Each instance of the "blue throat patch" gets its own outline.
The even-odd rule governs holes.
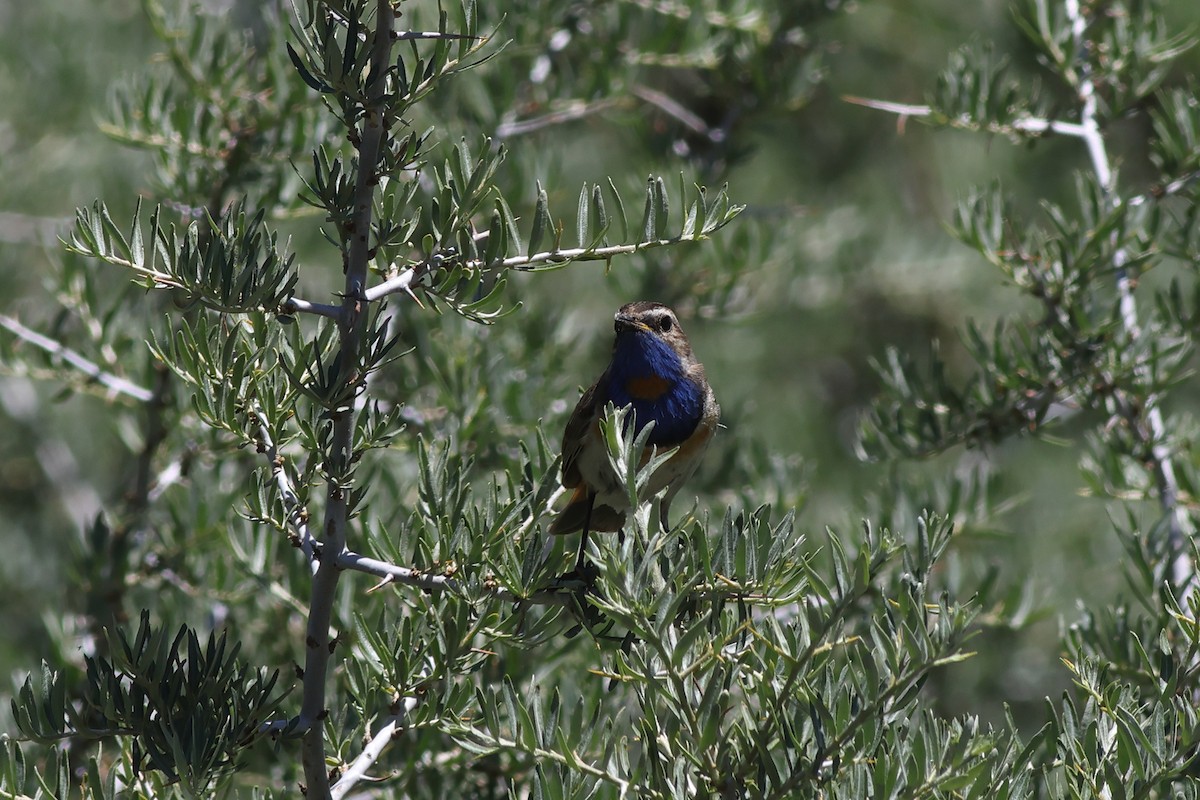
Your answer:
[[[701,388],[686,376],[680,358],[669,345],[650,332],[624,332],[617,337],[610,370],[606,396],[618,407],[633,405],[637,433],[652,419],[655,424],[648,443],[659,446],[673,446],[682,443],[694,432],[702,416],[704,400]],[[655,397],[647,397],[636,388],[657,382],[664,384],[662,392]]]

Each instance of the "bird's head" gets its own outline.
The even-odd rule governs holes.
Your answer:
[[[616,335],[615,347],[620,348],[623,338],[632,336],[638,338],[647,336],[666,344],[683,360],[690,360],[692,354],[690,345],[673,310],[667,306],[660,303],[649,301],[637,301],[622,306],[617,312],[614,318],[614,327]]]

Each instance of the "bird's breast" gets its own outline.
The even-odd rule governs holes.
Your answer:
[[[626,380],[625,385],[626,394],[634,401],[654,401],[658,400],[671,390],[671,382],[665,378],[657,375],[646,376],[632,377]]]
[[[687,439],[695,430],[703,414],[705,390],[689,376],[679,355],[665,341],[648,334],[632,334],[619,337],[608,372],[609,381],[605,397],[619,407],[629,405],[633,406],[636,429],[639,433],[652,420],[655,425],[648,442],[658,446],[675,446]]]

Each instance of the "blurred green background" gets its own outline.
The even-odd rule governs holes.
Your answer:
[[[570,213],[580,182],[621,175],[635,190],[648,173],[697,175],[697,181],[723,182],[748,211],[700,255],[649,256],[513,278],[508,294],[524,307],[500,325],[521,325],[527,314],[562,320],[554,334],[571,357],[561,365],[568,387],[589,381],[606,361],[613,309],[640,294],[672,302],[723,264],[739,264],[739,278],[720,301],[685,307],[687,329],[722,404],[725,429],[696,483],[713,507],[740,490],[723,482],[733,441],[764,449],[780,462],[782,504],[803,504],[802,528],[850,530],[879,511],[881,490],[953,473],[979,475],[1005,510],[982,524],[965,520],[960,548],[997,566],[1003,582],[1029,578],[1042,620],[1021,633],[990,633],[977,640],[978,658],[956,668],[939,693],[949,712],[971,711],[996,720],[1005,702],[1030,711],[1067,685],[1059,664],[1058,625],[1071,622],[1080,603],[1108,602],[1120,593],[1119,547],[1108,525],[1106,504],[1080,495],[1079,449],[1069,422],[1055,431],[1061,441],[1017,441],[983,451],[953,452],[925,463],[862,464],[853,453],[855,423],[877,384],[869,363],[891,346],[920,355],[937,339],[946,353],[963,358],[957,331],[968,318],[987,329],[997,317],[1022,311],[1020,299],[995,272],[948,234],[943,223],[971,186],[998,180],[1023,203],[1063,198],[1087,156],[1075,141],[1047,140],[1017,147],[1001,138],[932,129],[845,101],[846,95],[920,104],[953,50],[970,42],[991,42],[1033,81],[1037,62],[1013,23],[1007,1],[869,0],[816,14],[805,30],[817,82],[786,105],[777,96],[748,107],[734,146],[714,166],[642,108],[625,108],[511,140],[511,185],[532,196],[534,177],[551,187],[551,205]],[[101,198],[126,213],[138,195],[153,193],[150,157],[109,140],[98,131],[112,89],[143,69],[159,49],[136,2],[125,0],[82,6],[71,0],[0,4],[0,312],[41,329],[54,322],[56,308],[48,273],[64,258],[55,237],[64,235],[75,208]],[[6,557],[0,560],[0,674],[19,676],[47,654],[46,630],[70,625],[56,612],[73,587],[68,556],[86,521],[125,487],[131,432],[110,425],[105,401],[85,395],[63,396],[36,376],[0,377],[0,508]],[[1115,129],[1111,147],[1125,185],[1148,188],[1152,180],[1136,121]],[[485,72],[439,108],[462,112],[442,120],[452,133],[489,132],[490,112],[471,92],[487,86]],[[320,276],[329,254],[302,221],[295,223],[301,265]],[[517,41],[486,69],[523,69],[535,58]],[[1179,29],[1200,23],[1194,0],[1177,0],[1167,6]],[[576,397],[571,393],[546,409],[547,430],[555,431]],[[237,21],[252,22],[254,3],[211,3]],[[1200,53],[1180,60],[1173,84],[1198,73]],[[678,91],[697,102],[717,93],[710,86],[684,84]],[[537,15],[553,4],[532,3],[511,13]],[[499,22],[499,9],[480,10],[487,24]],[[500,37],[529,28],[508,20]]]

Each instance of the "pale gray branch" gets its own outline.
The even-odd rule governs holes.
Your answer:
[[[340,347],[337,355],[346,381],[358,381],[361,333],[367,316],[364,299],[371,251],[372,214],[381,153],[389,125],[387,93],[394,40],[393,33],[396,13],[389,0],[377,0],[375,7],[375,29],[368,75],[375,76],[368,84],[358,131],[358,152],[342,308],[338,320]],[[350,408],[336,411],[324,459],[328,480],[321,557],[313,581],[305,641],[306,654],[301,703],[301,718],[321,720],[325,715],[330,662],[335,645],[331,637],[334,604],[341,571],[337,561],[345,549],[349,525],[349,476],[354,448],[355,412]],[[332,800],[323,727],[316,724],[305,734],[302,745],[302,758],[309,800]]]
[[[262,414],[256,408],[255,415],[260,421],[258,428],[259,445],[272,468],[272,475],[283,504],[287,520],[295,536],[295,543],[303,552],[311,571],[315,574],[319,565],[316,541],[309,528],[307,510],[300,501],[285,467],[285,462],[262,418]]]
[[[153,399],[153,392],[126,379],[106,371],[88,359],[51,338],[43,335],[23,325],[16,319],[6,315],[0,315],[0,326],[12,333],[22,340],[50,354],[96,382],[109,389],[111,395],[123,394],[141,402],[148,402]]]
[[[671,117],[690,130],[705,137],[714,142],[718,142],[724,138],[724,132],[719,129],[710,128],[703,119],[671,97],[666,94],[642,85],[633,85],[630,90],[633,95]]]
[[[467,261],[464,266],[474,269],[495,267],[522,270],[545,264],[560,264],[570,261],[593,260],[607,260],[616,256],[632,254],[643,250],[667,246],[686,241],[701,241],[707,236],[697,232],[691,235],[666,238],[628,244],[586,248],[571,248],[540,252],[523,256],[512,256],[489,263],[478,260]],[[363,296],[366,301],[374,301],[386,296],[404,292],[415,298],[412,291],[423,271],[419,273],[411,267],[365,291]]]
[[[416,275],[415,269],[409,267],[397,275],[367,290],[364,294],[366,301],[374,301],[402,291],[411,294]]]
[[[347,550],[337,556],[336,563],[341,568],[365,573],[383,579],[388,582],[394,582],[427,590],[457,589],[455,580],[449,576],[396,565],[389,562],[376,559]]]
[[[340,568],[365,573],[382,579],[380,586],[397,583],[430,591],[448,590],[453,592],[459,588],[458,581],[451,576],[397,565],[347,550],[341,553],[335,561]],[[491,591],[496,598],[509,602],[517,602],[538,605],[567,605],[572,602],[569,590],[571,586],[564,586],[538,591],[527,597],[521,597],[505,587],[496,586]]]
[[[337,320],[341,318],[342,312],[342,306],[329,304],[315,303],[292,297],[282,303],[281,310],[285,313],[306,313],[325,317]]]
[[[494,137],[497,141],[533,133],[546,128],[579,120],[610,109],[618,105],[617,101],[609,99],[599,101],[587,102],[580,100],[574,100],[546,114],[528,119],[502,122],[495,130]]]
[[[1144,434],[1137,420],[1136,404],[1126,397],[1118,397],[1118,406],[1124,409],[1132,431],[1150,446],[1152,468],[1162,510],[1167,519],[1170,550],[1172,554],[1171,585],[1185,595],[1190,594],[1194,569],[1185,544],[1191,537],[1190,521],[1183,505],[1179,501],[1179,487],[1170,450],[1165,443],[1166,429],[1160,406],[1154,396],[1146,396],[1141,412],[1147,428]],[[1091,70],[1081,70],[1077,86],[1082,107],[1081,118],[1082,137],[1086,144],[1093,169],[1106,197],[1115,205],[1121,202],[1114,184],[1114,176],[1104,140],[1097,119],[1097,101],[1095,84],[1090,77]],[[1121,322],[1130,340],[1136,340],[1142,334],[1134,292],[1134,283],[1127,269],[1128,253],[1125,248],[1118,248],[1113,256]],[[1085,53],[1086,18],[1078,0],[1066,0],[1064,7],[1071,26],[1077,52]]]
[[[1021,116],[1006,125],[994,124],[983,126],[986,130],[999,133],[1013,131],[1027,133],[1044,133],[1048,131],[1063,135],[1084,138],[1090,135],[1085,126],[1078,123],[1047,119],[1031,116]],[[932,116],[934,112],[931,106],[898,103],[854,96],[843,96],[844,101],[857,105],[894,114],[903,118],[922,118]],[[979,127],[974,125],[969,126],[963,121],[949,120],[948,125],[959,127]]]
[[[397,733],[401,730],[405,716],[418,705],[414,697],[405,697],[400,703],[400,708],[396,714],[387,719],[360,754],[332,787],[331,793],[334,800],[342,800],[355,785],[366,777],[366,772],[380,757]]]

